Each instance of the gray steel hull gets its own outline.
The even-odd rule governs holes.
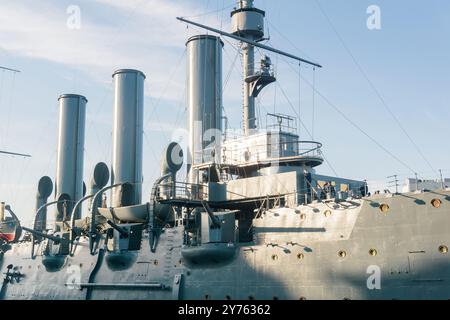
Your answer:
[[[79,244],[74,255],[65,257],[62,266],[51,272],[46,270],[40,250],[36,247],[36,257],[31,259],[31,243],[27,242],[13,245],[0,259],[0,270],[6,273],[6,267],[12,264],[20,274],[20,281],[4,284],[1,293],[3,299],[93,299],[97,300],[112,299],[128,300],[145,299],[219,299],[273,299],[288,300],[309,299],[450,299],[450,254],[443,250],[450,245],[450,191],[442,191],[367,198],[337,205],[320,203],[294,209],[285,208],[272,210],[267,216],[254,222],[255,232],[255,242],[246,244],[238,244],[233,258],[227,263],[212,265],[189,265],[182,257],[181,250],[183,239],[182,227],[166,229],[161,236],[156,252],[151,253],[148,235],[144,234],[141,250],[115,255],[108,253],[91,255],[87,246]],[[379,289],[368,286],[368,280],[377,267],[381,272]],[[390,209],[386,214],[381,212],[379,204],[388,204]],[[433,199],[441,200],[441,206],[437,209],[430,204]]]

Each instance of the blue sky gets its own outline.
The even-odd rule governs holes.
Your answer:
[[[79,93],[88,97],[85,156],[85,181],[89,181],[94,164],[100,161],[111,163],[112,100],[113,96],[111,73],[118,68],[137,68],[147,73],[145,106],[144,173],[144,199],[148,199],[151,185],[158,174],[160,152],[185,124],[185,39],[202,31],[175,21],[175,16],[182,16],[226,30],[230,29],[229,12],[235,0],[118,0],[60,1],[0,0],[0,65],[21,69],[18,75],[0,71],[0,148],[33,154],[33,158],[27,159],[1,156],[0,161],[0,199],[10,204],[24,220],[32,220],[37,180],[44,174],[54,178],[55,172],[58,96],[63,93]],[[450,35],[449,2],[442,0],[419,1],[415,0],[320,0],[321,6],[335,28],[335,32],[315,0],[256,0],[255,5],[267,11],[268,28],[271,38],[269,44],[319,62],[325,67],[316,73],[316,89],[373,138],[423,177],[438,178],[388,112],[339,39],[338,34],[390,109],[435,170],[441,169],[450,176],[449,122],[450,118]],[[385,182],[388,175],[412,176],[410,170],[390,156],[352,126],[316,94],[315,103],[315,139],[324,143],[324,154],[339,176]],[[224,107],[233,127],[239,127],[241,119],[240,82],[239,64],[231,68],[236,52],[229,42],[225,42],[223,78],[233,69],[224,94]],[[297,64],[288,65],[285,60],[270,54],[276,66],[278,80],[295,108],[299,108]],[[293,115],[293,111],[275,84],[264,92],[258,105],[260,115],[274,111]],[[300,94],[300,107],[302,120],[310,132],[312,120],[312,89],[302,80]],[[381,30],[369,30],[366,25],[367,7],[375,4],[381,8]],[[77,4],[81,11],[81,29],[72,30],[67,27],[67,7]],[[306,81],[312,82],[312,69],[302,68],[302,74]],[[325,174],[334,174],[325,163],[318,171]]]

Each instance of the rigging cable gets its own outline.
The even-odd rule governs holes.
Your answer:
[[[2,94],[4,78],[5,70],[1,70],[0,85],[0,107],[1,109],[1,104],[3,95]],[[0,134],[0,146],[3,142],[2,141],[2,138],[3,134]],[[2,133],[1,130],[0,133]]]
[[[225,7],[225,0],[223,0],[222,3],[222,9],[220,17],[221,15],[221,22],[220,27],[222,30],[223,26],[224,15]]]
[[[274,106],[273,113],[276,114],[276,110],[277,98],[277,86],[275,86],[274,93]],[[277,66],[278,64],[278,55],[276,55],[276,60],[275,62]],[[276,72],[275,70],[275,76],[277,79],[278,74],[277,70]]]
[[[287,37],[278,30],[275,25],[271,23],[267,17],[266,18],[267,24],[279,35],[285,40],[295,49],[303,56],[309,59],[309,60],[313,60],[313,58],[307,54],[297,46]]]
[[[232,5],[225,6],[224,5],[222,9],[217,9],[210,11],[202,13],[195,15],[189,16],[185,16],[185,18],[190,18],[188,19],[194,18],[198,18],[222,12],[235,6],[233,5],[235,4],[230,4]],[[209,5],[209,0],[208,0],[208,5],[207,3],[206,9]]]
[[[179,58],[172,73],[169,78],[161,94],[156,101],[157,102],[153,105],[151,110],[145,122],[144,128],[148,127],[147,126],[150,122],[152,118],[153,114],[155,114],[156,119],[159,126],[163,134],[167,136],[161,125],[161,123],[157,114],[156,111],[157,108],[163,99],[164,96],[170,84],[172,83],[173,79],[177,73],[179,67],[187,51],[187,49],[185,48]]]
[[[299,85],[298,92],[298,97],[299,101],[298,102],[298,115],[299,119],[298,119],[300,122],[301,112],[301,76],[300,78],[301,72],[301,62],[299,62],[299,66],[298,71],[299,69],[298,76],[299,74],[298,81],[298,87]],[[297,127],[298,132],[298,136],[300,137],[301,131],[301,127],[299,124]]]
[[[280,82],[276,82],[276,84],[280,89],[280,90],[291,108],[297,116],[301,125],[310,137],[313,141],[314,140],[311,133],[301,119],[296,110],[294,106],[291,102],[288,96],[282,87],[279,83]],[[325,161],[330,168],[336,176],[339,176],[334,168],[324,155],[322,149],[321,151],[322,155]]]
[[[224,84],[223,85],[222,92],[225,92],[226,89],[233,71],[236,65],[237,60],[240,54],[241,53],[237,52],[232,62],[230,69],[227,74],[225,80]],[[229,58],[227,54],[225,55],[228,59]],[[227,53],[227,51],[225,50],[223,51]]]
[[[313,82],[312,91],[313,89],[312,96],[312,138],[314,141],[315,117],[315,97],[316,79],[316,70],[314,66],[313,71]],[[299,77],[301,78],[301,76],[299,73]]]
[[[326,13],[321,4],[319,0],[316,0],[317,5],[341,43],[342,45],[349,55],[360,72],[368,83],[371,88],[377,96],[381,102],[384,107],[388,112],[411,143],[422,158],[433,172],[437,173],[437,172],[426,157],[417,144],[402,125],[398,117],[394,114],[381,94],[377,89],[372,81],[371,81],[362,67],[358,62],[355,57],[352,53],[342,37],[337,30],[329,17]],[[410,170],[415,171],[409,168]]]
[[[364,135],[381,149],[399,163],[413,173],[417,173],[407,164],[396,156],[384,146],[354,122],[343,112],[324,95],[316,89],[314,89],[315,93],[324,100],[324,102],[332,108],[338,113],[349,123]],[[300,75],[303,81],[307,83],[311,87],[313,87],[312,83]],[[291,66],[292,65],[284,60],[296,73],[298,71]]]

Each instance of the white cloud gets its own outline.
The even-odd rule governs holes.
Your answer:
[[[66,23],[69,16],[66,11],[70,3],[63,1],[54,2],[14,1],[2,2],[0,13],[0,47],[11,53],[27,57],[46,60],[80,70],[98,82],[110,83],[110,75],[116,68],[138,68],[147,74],[150,87],[146,93],[156,97],[164,88],[172,72],[183,53],[185,42],[188,36],[196,32],[193,28],[188,29],[174,18],[180,15],[194,15],[205,9],[192,7],[186,2],[171,2],[163,0],[97,0],[93,2],[80,2],[81,16],[82,21],[80,30],[70,30]],[[178,65],[180,76],[171,84],[177,92],[184,86],[184,69]],[[211,24],[217,23],[214,18],[209,20]],[[104,11],[103,17],[98,15]]]

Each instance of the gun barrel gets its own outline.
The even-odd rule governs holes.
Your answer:
[[[57,244],[58,244],[63,241],[67,241],[69,240],[60,237],[49,235],[45,233],[31,229],[24,227],[22,227],[22,229],[34,235],[49,239],[50,240],[51,240]]]

